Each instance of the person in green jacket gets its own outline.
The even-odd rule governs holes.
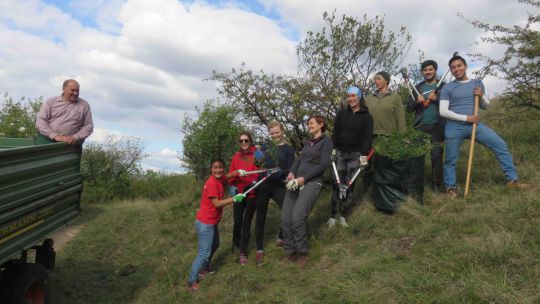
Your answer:
[[[397,132],[402,134],[406,131],[405,108],[398,94],[389,90],[390,74],[384,71],[380,71],[374,76],[374,80],[376,88],[375,92],[367,96],[366,100],[366,104],[373,118],[373,143],[375,144],[380,137],[389,136]],[[381,168],[378,167],[377,162],[378,157],[375,157],[368,167],[364,172],[362,188],[363,193],[369,190],[374,182],[374,188],[377,184],[373,177],[380,174]]]
[[[366,104],[373,118],[374,123],[373,132],[374,136],[385,135],[390,135],[395,132],[403,133],[406,131],[405,110],[400,97],[389,89],[390,75],[384,71],[380,71],[374,77],[375,85],[377,89],[374,93],[367,96],[366,100]]]

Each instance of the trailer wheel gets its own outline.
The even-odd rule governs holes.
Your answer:
[[[10,269],[7,270],[9,288],[8,291],[7,303],[14,304],[47,304],[49,299],[49,280],[47,270],[42,265],[36,264],[29,264],[24,263],[15,265]]]

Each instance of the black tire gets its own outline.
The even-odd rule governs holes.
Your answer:
[[[49,279],[47,269],[41,265],[29,263],[18,263],[6,269],[2,275],[2,281],[5,282],[7,288],[7,292],[1,302],[8,304],[45,304],[49,303]]]

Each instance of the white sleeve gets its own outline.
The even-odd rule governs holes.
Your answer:
[[[449,100],[440,100],[439,106],[440,116],[441,116],[450,120],[466,122],[467,116],[465,115],[458,114],[454,112],[449,110]]]
[[[480,104],[479,105],[481,109],[488,109],[486,108],[490,105],[490,101],[485,94],[484,94],[480,100]]]

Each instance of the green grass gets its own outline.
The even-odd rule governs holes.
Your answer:
[[[493,155],[486,148],[476,148],[471,193],[468,198],[448,202],[444,196],[427,191],[425,205],[421,206],[409,199],[393,217],[377,212],[368,201],[358,205],[351,216],[348,229],[329,230],[325,224],[329,210],[329,191],[324,192],[309,217],[311,253],[309,265],[304,270],[283,259],[283,253],[274,243],[279,226],[279,210],[272,202],[267,220],[266,239],[267,264],[259,269],[254,264],[254,235],[250,245],[249,264],[242,267],[237,264],[235,255],[231,254],[232,207],[226,207],[220,228],[221,246],[214,259],[215,274],[202,279],[200,291],[192,294],[184,290],[191,263],[196,254],[196,235],[193,222],[200,195],[200,183],[184,178],[178,187],[184,189],[168,199],[157,201],[119,201],[85,207],[81,220],[87,226],[57,254],[57,269],[51,273],[53,303],[540,303],[540,189],[513,191],[506,189],[504,177]],[[507,140],[522,178],[538,185],[540,181],[539,167],[540,124],[536,122],[517,122],[500,126],[493,122],[488,122]],[[468,146],[465,141],[459,163],[458,182],[463,186]]]

